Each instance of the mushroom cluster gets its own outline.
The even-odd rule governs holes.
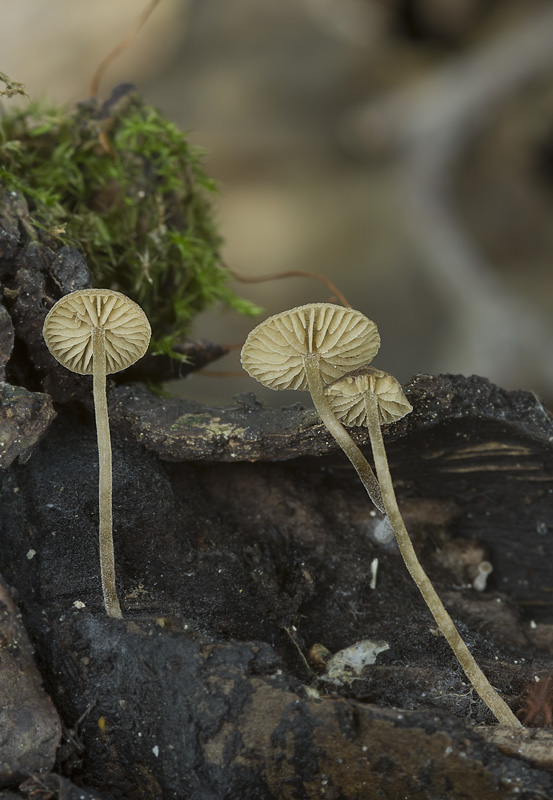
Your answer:
[[[274,389],[309,389],[321,419],[343,449],[358,473],[375,505],[386,514],[393,530],[403,559],[439,627],[472,685],[501,724],[514,728],[521,727],[520,722],[489,682],[465,644],[419,561],[399,510],[390,473],[380,425],[396,421],[413,410],[397,380],[391,375],[367,366],[378,350],[380,341],[376,325],[356,310],[320,303],[303,306],[271,317],[251,331],[242,350],[242,365],[249,374],[263,384]],[[369,433],[377,477],[345,429],[344,425],[367,425]]]
[[[99,540],[101,579],[105,608],[110,617],[120,618],[122,614],[116,591],[112,512],[112,460],[106,388],[106,375],[121,371],[134,363],[145,354],[150,341],[151,329],[145,313],[138,305],[121,293],[105,289],[89,289],[76,291],[63,297],[52,307],[44,322],[43,335],[50,352],[66,368],[79,374],[93,374],[93,392],[99,456]]]
[[[241,356],[242,366],[250,376],[269,388],[277,390],[296,389],[309,391],[316,409],[323,423],[342,449],[356,470],[374,504],[381,512],[385,513],[377,480],[368,462],[343,426],[337,419],[323,390],[325,382],[332,381],[371,361],[380,347],[380,338],[376,325],[361,313],[352,309],[325,303],[315,303],[292,309],[270,317],[250,332],[242,349]]]

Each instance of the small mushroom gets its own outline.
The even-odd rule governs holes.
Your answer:
[[[86,289],[76,291],[61,298],[52,308],[45,319],[43,335],[50,352],[64,366],[77,374],[93,374],[93,390],[99,457],[99,544],[102,587],[106,611],[110,617],[120,618],[122,614],[116,591],[112,523],[112,462],[106,388],[106,375],[121,371],[141,358],[147,350],[151,335],[151,329],[146,315],[138,305],[121,293],[106,289]]]
[[[487,582],[490,575],[493,571],[493,566],[488,560],[483,560],[478,564],[477,573],[473,581],[472,585],[475,590],[483,593],[486,589]]]
[[[322,421],[352,463],[375,506],[384,513],[379,486],[372,469],[345,429],[337,420],[323,391],[323,382],[331,381],[358,367],[371,361],[381,345],[376,325],[359,311],[327,303],[313,303],[288,310],[268,318],[249,333],[241,353],[242,366],[249,375],[267,387],[278,390],[292,389],[309,390],[316,409]]]
[[[376,471],[386,512],[396,537],[400,551],[408,570],[419,589],[435,620],[474,688],[501,724],[515,728],[522,727],[519,721],[505,702],[493,688],[465,644],[419,561],[406,528],[397,503],[389,468],[381,430],[381,424],[395,422],[410,412],[412,407],[407,400],[398,381],[391,375],[370,367],[363,367],[341,377],[325,387],[324,392],[336,416],[347,425],[364,425],[368,427]]]

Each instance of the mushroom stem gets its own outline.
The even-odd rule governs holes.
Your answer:
[[[388,518],[395,534],[400,551],[408,570],[419,589],[437,624],[452,649],[465,673],[476,691],[501,724],[513,728],[522,728],[521,723],[490,683],[476,662],[459,633],[419,561],[404,523],[398,506],[391,478],[381,430],[377,397],[372,393],[365,393],[365,403],[369,432],[376,471],[380,485],[382,498]]]
[[[379,484],[370,466],[360,450],[342,425],[337,419],[323,391],[323,384],[321,374],[318,365],[316,355],[312,354],[303,357],[305,372],[310,393],[316,409],[323,423],[341,448],[354,467],[370,498],[378,510],[386,514],[385,505],[382,498]]]
[[[116,591],[114,553],[112,523],[112,458],[106,388],[106,372],[105,333],[101,328],[95,328],[92,335],[93,353],[93,389],[99,458],[99,547],[102,589],[106,611],[110,617],[121,618],[122,614]]]

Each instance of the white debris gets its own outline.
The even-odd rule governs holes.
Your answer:
[[[321,677],[327,681],[345,684],[350,683],[354,678],[359,678],[366,667],[375,663],[378,654],[389,649],[389,644],[383,641],[362,640],[338,652],[329,658],[326,665],[326,675]]]
[[[375,590],[376,586],[377,575],[379,562],[378,558],[373,558],[370,565],[370,571],[371,575],[370,584],[370,589]]]
[[[390,550],[397,549],[397,545],[394,532],[390,522],[389,522],[388,517],[384,517],[384,518],[377,520],[372,528],[372,538],[375,543],[382,545],[385,549]]]

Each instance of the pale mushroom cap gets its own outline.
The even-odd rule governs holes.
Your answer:
[[[392,375],[370,367],[364,367],[342,377],[325,387],[324,392],[336,417],[344,424],[348,426],[356,426],[367,425],[367,413],[365,403],[365,393],[372,393],[376,396],[381,424],[387,424],[397,421],[413,410],[404,393],[400,384]]]
[[[106,289],[86,289],[76,291],[61,298],[52,308],[45,319],[43,335],[50,352],[66,368],[80,374],[91,374],[93,358],[93,329],[104,329],[105,337],[106,370],[108,374],[120,371],[134,363],[146,353],[151,337],[151,328],[145,313],[135,302],[118,292]]]
[[[251,331],[242,349],[241,359],[243,367],[250,376],[272,389],[295,389],[304,390],[308,389],[304,366],[304,358],[311,355],[317,358],[323,381],[328,382],[372,360],[380,347],[380,338],[376,325],[359,311],[327,303],[314,303],[295,308],[270,317]]]

